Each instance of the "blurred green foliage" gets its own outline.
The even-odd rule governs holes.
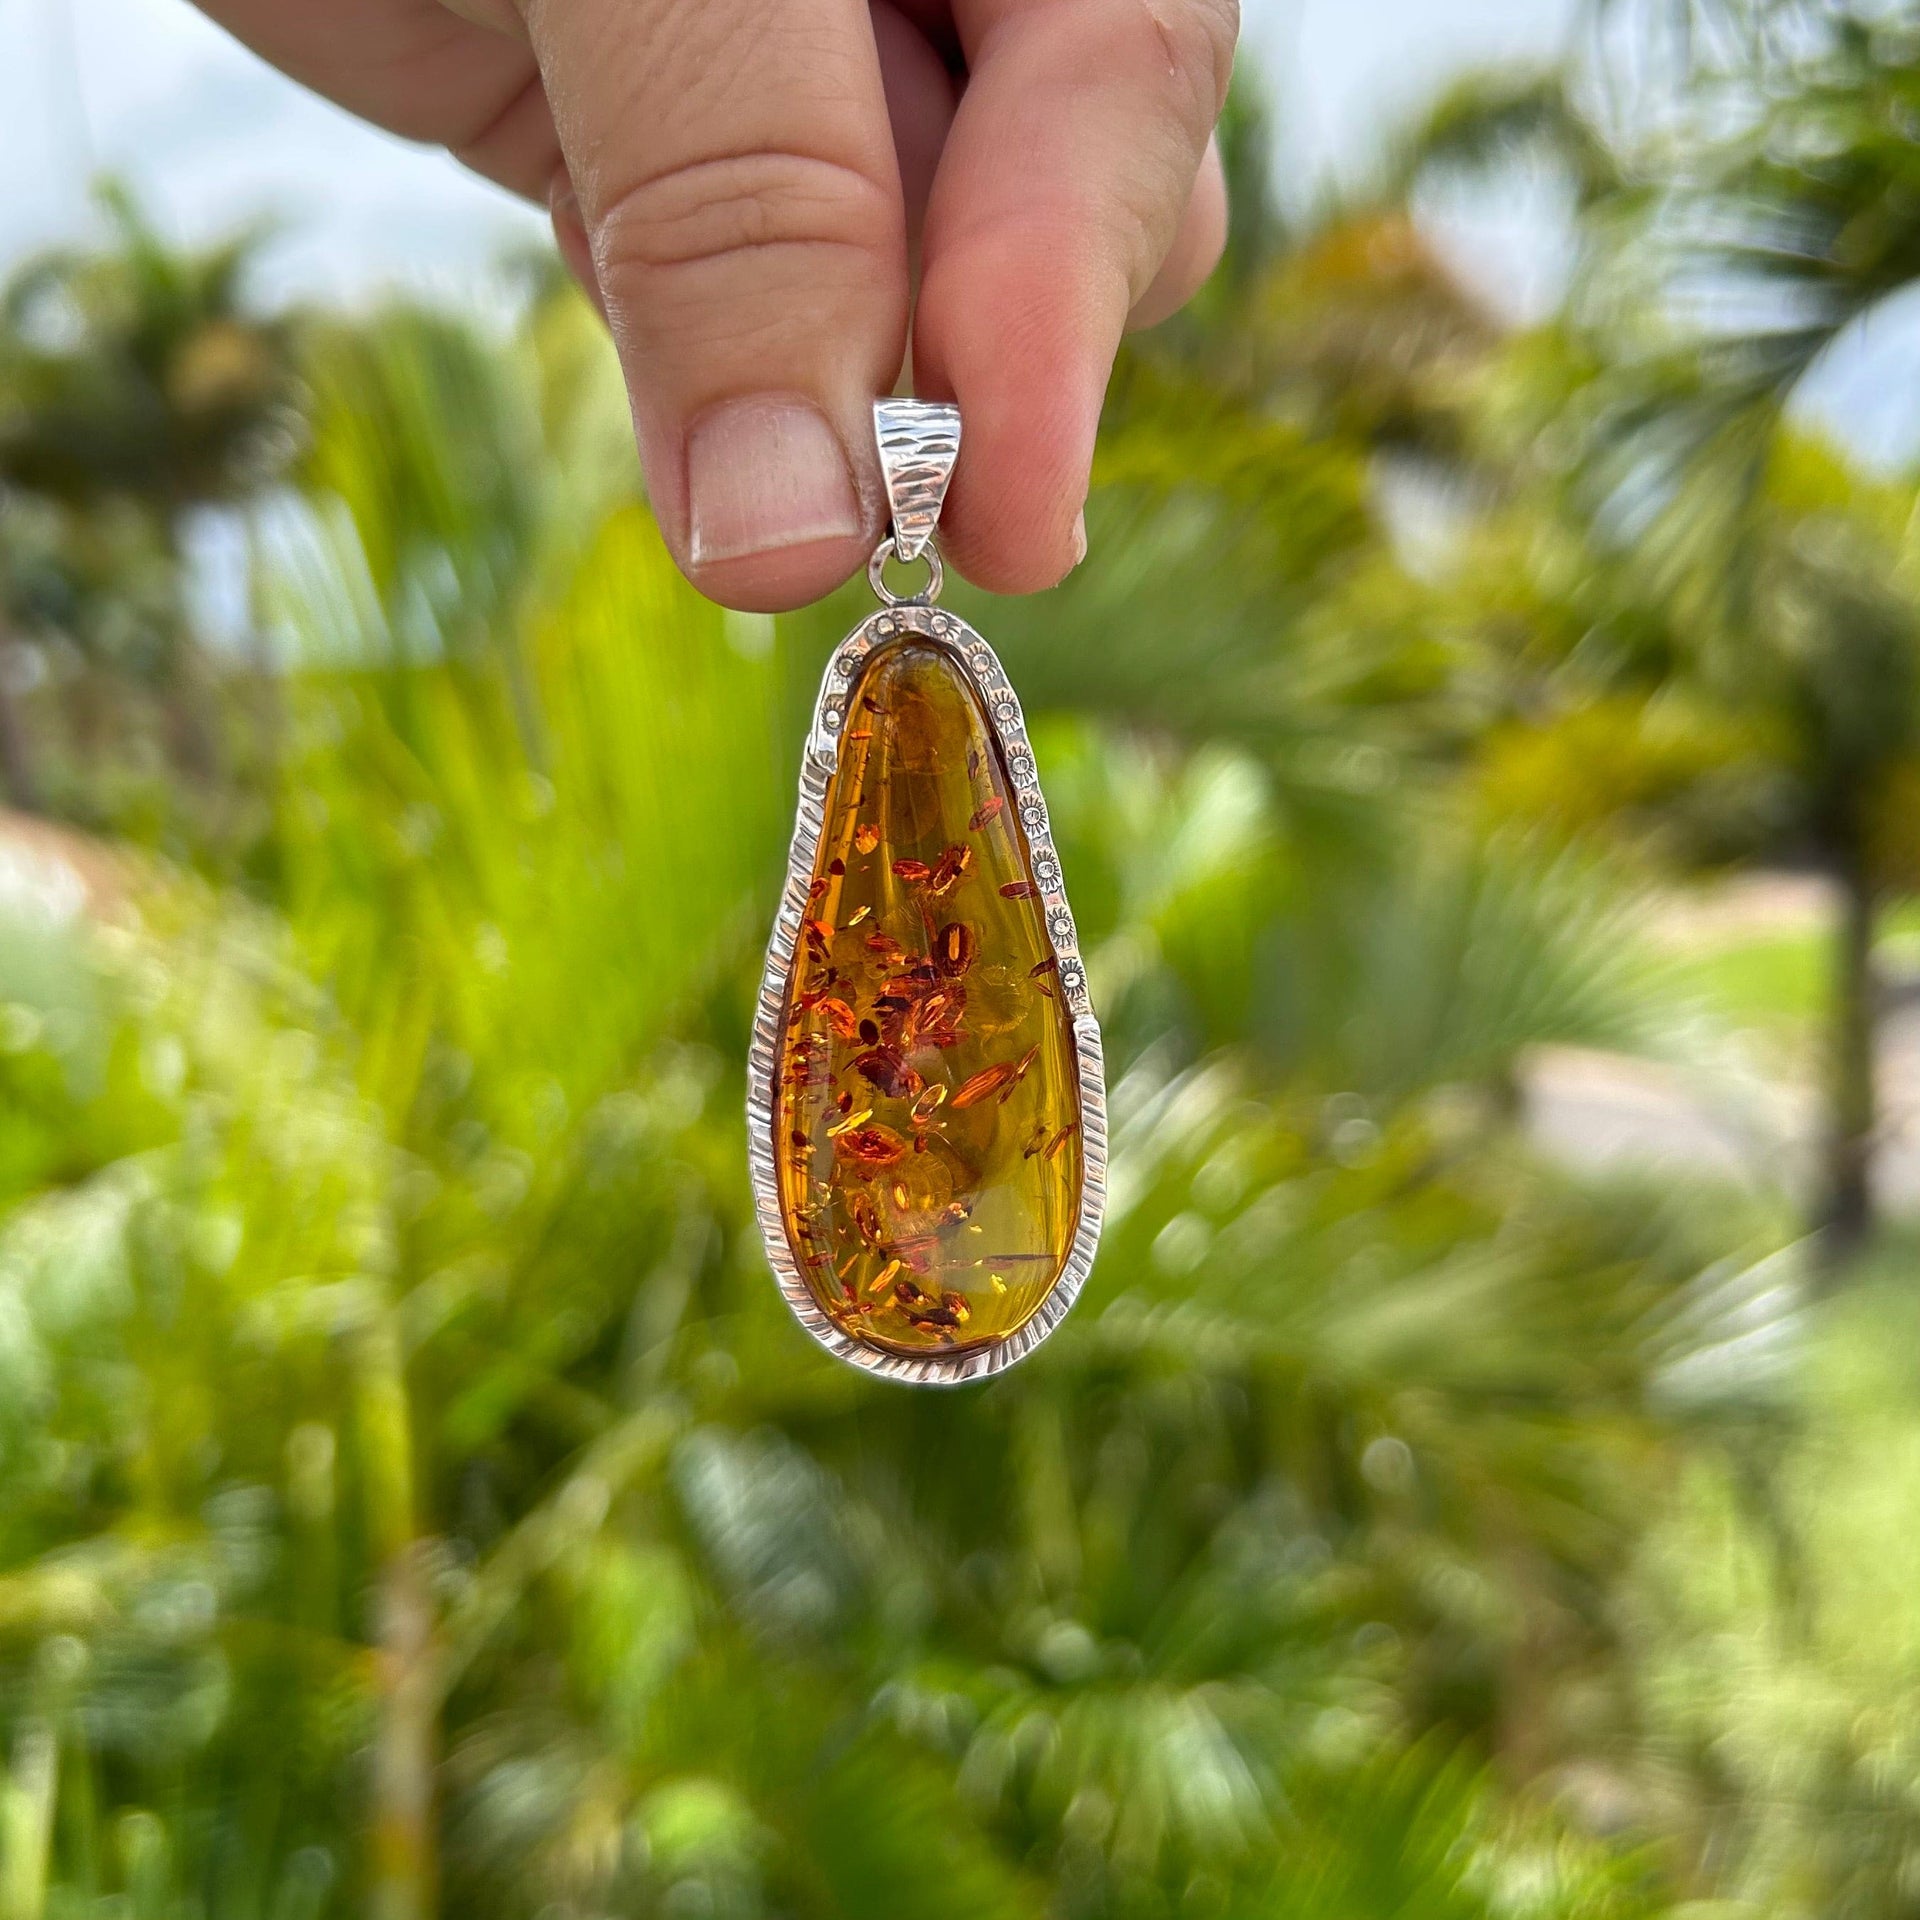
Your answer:
[[[1646,885],[1729,860],[1825,860],[1868,911],[1863,975],[1835,972],[1835,1027],[1871,1018],[1877,914],[1908,873],[1901,828],[1915,763],[1911,483],[1861,476],[1781,412],[1810,336],[1702,327],[1673,293],[1718,208],[1820,207],[1824,337],[1899,278],[1911,29],[1837,17],[1786,55],[1724,8],[1668,67],[1672,112],[1639,126],[1555,80],[1462,89],[1400,143],[1373,199],[1287,220],[1266,201],[1258,109],[1238,101],[1226,143],[1249,217],[1197,311],[1128,350],[1088,509],[1095,559],[1053,596],[975,611],[1026,693],[1111,1049],[1115,1148],[1108,1236],[1082,1304],[1035,1360],[988,1387],[916,1397],[841,1370],[806,1343],[769,1284],[744,1186],[744,1045],[810,684],[856,597],[777,622],[720,612],[679,580],[641,499],[615,373],[582,303],[538,279],[504,332],[413,309],[263,322],[244,303],[245,248],[173,254],[120,202],[113,250],[30,268],[0,309],[0,660],[14,815],[0,844],[0,1920],[1051,1914],[1063,1920],[1575,1920],[1920,1914],[1920,1670],[1908,1536],[1920,1419],[1909,1248],[1887,1231],[1851,1266],[1819,1261],[1783,1205],[1693,1173],[1585,1181],[1540,1162],[1516,1121],[1523,1063],[1543,1045],[1674,1054],[1698,1043],[1697,968],[1664,966],[1636,928]],[[1437,169],[1564,168],[1586,246],[1566,310],[1516,333],[1459,286],[1411,210]],[[212,509],[240,533],[247,632],[209,640],[190,613],[191,526]],[[1834,1134],[1862,1143],[1842,1073]]]

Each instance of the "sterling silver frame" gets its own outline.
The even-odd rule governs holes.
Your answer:
[[[827,666],[804,750],[797,817],[782,900],[773,930],[753,1028],[748,1085],[749,1168],[758,1217],[770,1263],[785,1299],[805,1330],[830,1353],[870,1373],[912,1385],[957,1385],[988,1378],[1017,1363],[1049,1336],[1074,1304],[1095,1258],[1105,1204],[1108,1138],[1102,1044],[1050,824],[1018,698],[990,645],[961,619],[922,600],[903,600],[876,611],[843,640]],[[1071,1019],[1079,1082],[1083,1159],[1080,1215],[1065,1268],[1031,1320],[1007,1339],[966,1352],[907,1356],[866,1344],[843,1333],[817,1303],[788,1242],[780,1205],[773,1116],[781,1027],[787,992],[853,684],[873,654],[909,638],[933,641],[957,658],[980,696],[1009,778],[1058,968],[1058,990]]]

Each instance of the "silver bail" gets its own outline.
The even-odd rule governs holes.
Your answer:
[[[891,510],[895,551],[902,561],[914,561],[924,553],[933,534],[958,455],[961,435],[961,415],[957,406],[910,399],[885,399],[873,403],[874,429]]]

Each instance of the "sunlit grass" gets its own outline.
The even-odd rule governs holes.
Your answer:
[[[1676,991],[1693,997],[1725,1024],[1756,1031],[1770,1041],[1800,1053],[1812,1046],[1831,1009],[1833,986],[1833,934],[1825,925],[1811,919],[1807,924],[1776,933],[1674,939],[1665,943],[1661,967]],[[1885,977],[1895,981],[1920,973],[1920,901],[1908,900],[1887,909],[1876,953]],[[1684,905],[1671,911],[1683,920]]]

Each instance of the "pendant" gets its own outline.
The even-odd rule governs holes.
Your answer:
[[[838,646],[823,679],[805,749],[787,879],[758,1001],[749,1066],[749,1159],[757,1212],[775,1278],[803,1327],[832,1354],[870,1371],[913,1384],[953,1384],[986,1377],[1022,1359],[1061,1322],[1085,1280],[1098,1242],[1106,1179],[1105,1095],[1100,1036],[1019,702],[988,642],[937,603],[943,573],[932,536],[959,449],[960,415],[954,407],[889,399],[873,409],[893,525],[870,562],[869,579],[884,604]],[[887,561],[926,562],[930,577],[920,593],[896,597],[883,579]]]

